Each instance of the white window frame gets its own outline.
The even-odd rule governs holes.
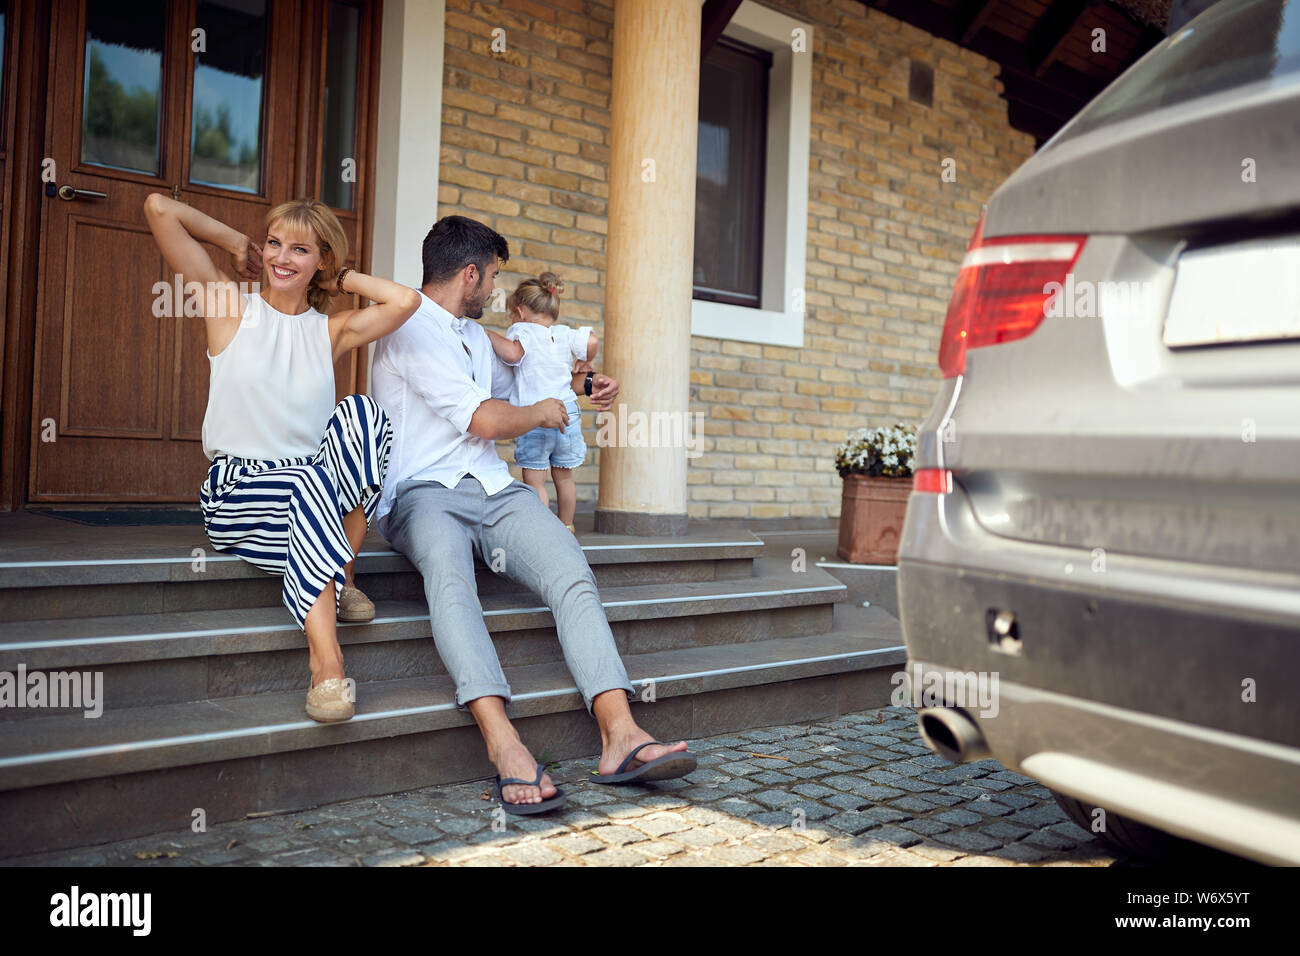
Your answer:
[[[803,346],[804,308],[806,271],[813,34],[813,26],[748,0],[743,1],[722,34],[772,53],[768,102],[766,179],[764,186],[764,239],[760,309],[693,299],[691,325],[692,335],[798,348]],[[794,30],[803,30],[802,52],[793,52]]]

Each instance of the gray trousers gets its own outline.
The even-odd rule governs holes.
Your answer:
[[[437,650],[456,686],[456,703],[461,707],[482,696],[498,696],[510,701],[511,693],[484,620],[474,575],[474,555],[492,568],[494,561],[505,577],[537,594],[552,611],[565,660],[590,713],[593,697],[614,688],[633,693],[598,596],[594,576],[576,539],[530,488],[517,480],[490,497],[477,480],[467,474],[452,490],[435,481],[403,481],[396,487],[394,505],[385,522],[385,536],[422,573]]]

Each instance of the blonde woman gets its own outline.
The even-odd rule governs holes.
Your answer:
[[[307,714],[317,721],[346,721],[354,712],[353,695],[345,679],[335,620],[370,620],[374,606],[353,585],[352,564],[378,503],[391,445],[391,427],[383,410],[368,396],[354,394],[335,404],[333,364],[346,353],[394,331],[414,313],[421,300],[415,290],[343,267],[348,242],[336,217],[323,202],[301,199],[271,209],[263,244],[189,206],[157,193],[145,200],[145,216],[166,263],[187,283],[199,282],[205,290],[205,326],[212,381],[202,431],[204,451],[212,463],[199,495],[207,534],[213,545],[283,578],[282,600],[308,639],[311,682],[306,701]],[[334,295],[357,294],[376,304],[327,315]],[[210,243],[232,254],[232,268],[217,267],[201,243]],[[236,282],[262,278],[249,295]]]

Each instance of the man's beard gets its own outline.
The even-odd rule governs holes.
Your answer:
[[[486,276],[480,273],[480,277],[474,289],[463,303],[463,317],[477,320],[482,317],[486,305],[487,295],[479,296],[479,292],[482,287]]]

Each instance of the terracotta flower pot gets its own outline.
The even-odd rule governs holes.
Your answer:
[[[843,479],[843,491],[837,552],[840,558],[852,563],[877,564],[895,564],[908,498],[912,484],[911,478],[874,478],[850,474]]]

